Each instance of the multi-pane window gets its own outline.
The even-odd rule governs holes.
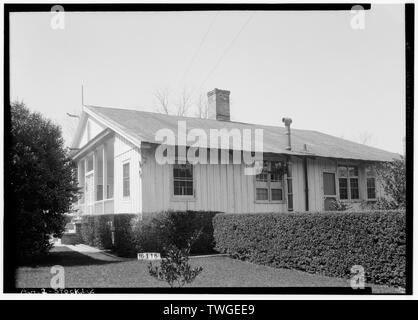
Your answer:
[[[124,163],[123,166],[123,196],[125,197],[129,197],[130,195],[130,163]]]
[[[348,190],[347,179],[341,178],[339,178],[339,185],[340,199],[348,199]]]
[[[358,171],[358,166],[339,166],[338,169],[339,194],[340,199],[344,200],[353,199],[351,200],[359,199],[359,194]]]
[[[93,154],[92,154],[88,156],[87,159],[87,168],[86,172],[88,172],[92,171],[94,167],[93,160]]]
[[[263,160],[263,167],[260,173],[256,175],[256,201],[283,201],[283,162],[279,161],[271,161]]]
[[[264,200],[268,201],[268,189],[266,188],[257,188],[256,191],[256,196],[257,200]]]
[[[375,199],[376,197],[376,186],[375,171],[373,167],[370,166],[366,168],[367,188],[367,198],[370,199]]]
[[[193,179],[193,166],[190,164],[173,164],[173,172],[174,196],[194,196]]]
[[[288,163],[287,166],[287,188],[288,206],[288,210],[291,211],[293,210],[293,194],[292,175],[292,170],[291,163]]]
[[[271,200],[274,201],[281,201],[283,199],[282,190],[283,189],[271,189]]]

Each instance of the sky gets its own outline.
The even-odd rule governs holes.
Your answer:
[[[351,24],[354,14],[350,12],[274,12],[270,11],[170,12],[106,12],[65,13],[64,29],[51,29],[52,13],[12,13],[10,20],[10,73],[11,101],[23,101],[31,110],[38,111],[62,126],[64,137],[69,145],[75,132],[77,119],[68,117],[67,113],[78,114],[82,111],[81,86],[84,85],[84,104],[108,106],[157,112],[157,106],[154,94],[156,90],[167,89],[173,102],[185,90],[192,94],[194,100],[216,87],[231,91],[231,120],[261,124],[282,126],[282,117],[293,118],[292,127],[319,131],[393,152],[403,153],[405,132],[405,69],[404,46],[404,9],[402,5],[386,5],[380,4],[365,12],[365,29],[352,29]]]

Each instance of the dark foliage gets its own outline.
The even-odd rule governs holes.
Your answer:
[[[83,243],[92,246],[102,249],[112,249],[113,247],[112,239],[111,228],[113,221],[113,215],[93,215],[89,216],[85,216],[82,218],[81,229],[81,239]]]
[[[40,113],[33,113],[22,103],[11,103],[11,146],[8,157],[10,164],[10,183],[7,187],[11,190],[11,210],[5,214],[13,215],[15,233],[16,257],[19,262],[33,261],[47,254],[51,246],[49,236],[61,236],[66,223],[64,213],[69,212],[72,204],[76,200],[78,191],[76,179],[75,169],[69,158],[65,148],[60,128],[49,120],[44,118]]]
[[[115,237],[114,250],[118,255],[130,257],[135,256],[137,252],[135,242],[134,228],[139,220],[139,215],[131,214],[125,214],[121,215],[115,215],[114,217]]]
[[[106,215],[98,215],[84,216],[82,220],[81,229],[81,239],[83,243],[89,245],[103,249],[109,249],[121,256],[134,256],[136,252],[133,234],[133,228],[134,222],[138,220],[138,215],[132,214],[108,214]]]
[[[214,244],[212,219],[216,214],[216,212],[193,211],[168,211],[146,216],[136,224],[134,232],[138,251],[149,252],[163,252],[165,246],[174,245],[179,248],[185,248],[190,238],[194,236],[196,232],[200,232],[200,236],[194,241],[191,247],[191,253],[198,254],[205,254],[213,252]]]
[[[189,257],[191,248],[193,244],[201,235],[201,231],[198,231],[189,239],[183,248],[179,248],[171,243],[168,247],[164,248],[164,257],[159,265],[148,264],[148,270],[150,275],[162,281],[166,281],[171,287],[177,286],[182,287],[186,284],[193,282],[196,277],[203,271],[203,267],[192,267],[189,263]]]
[[[299,269],[304,271],[332,276],[349,278],[351,266],[360,265],[364,267],[367,281],[371,283],[405,287],[405,247],[406,243],[405,234],[405,211],[376,211],[374,212],[342,212],[275,214],[226,214],[217,215],[214,219],[214,235],[216,243],[216,249],[240,259],[275,267]]]
[[[331,211],[346,211],[351,209],[351,205],[349,203],[339,200],[335,199],[337,200],[333,200],[330,205]]]
[[[385,209],[389,210],[394,209],[406,209],[406,162],[404,157],[401,157],[400,159],[389,162],[382,163],[380,166],[378,166],[376,171],[379,182],[383,185],[385,194],[389,198],[387,199],[382,198],[378,200],[373,206],[377,209]]]

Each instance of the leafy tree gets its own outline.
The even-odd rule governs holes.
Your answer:
[[[9,158],[10,162],[10,188],[12,196],[12,210],[5,213],[13,216],[15,234],[16,254],[19,262],[32,261],[47,253],[51,247],[50,236],[61,236],[64,230],[65,222],[64,213],[69,212],[71,205],[77,198],[77,185],[75,175],[75,169],[65,149],[60,127],[54,124],[39,113],[32,113],[23,103],[13,102],[11,106],[11,142]]]
[[[371,204],[371,209],[379,210],[402,209],[406,209],[406,169],[405,158],[401,156],[401,158],[388,162],[383,163],[376,167],[377,178],[379,182],[383,187],[386,198],[378,198],[376,202]]]

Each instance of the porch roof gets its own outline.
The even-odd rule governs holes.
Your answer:
[[[76,160],[83,157],[89,153],[99,145],[109,138],[113,136],[115,134],[114,133],[111,129],[107,128],[95,137],[92,139],[85,145],[81,148],[76,150],[73,150],[72,155],[73,160]]]

